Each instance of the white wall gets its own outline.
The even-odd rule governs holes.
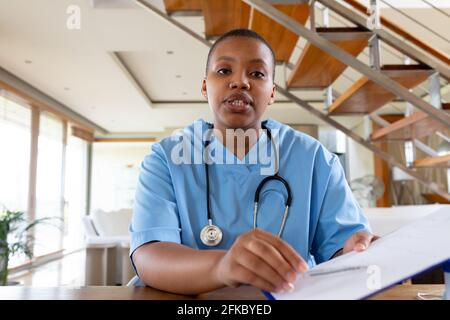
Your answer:
[[[348,180],[351,181],[357,178],[367,175],[374,175],[374,165],[373,152],[359,144],[352,139],[347,136],[347,160],[349,172],[348,173]],[[361,124],[355,127],[354,130],[359,136],[364,136],[364,127],[362,121]]]
[[[91,212],[100,209],[107,211],[116,210],[123,208],[131,208],[134,200],[134,196],[141,163],[145,155],[150,152],[151,143],[142,143],[95,143],[93,150],[92,190],[91,207]]]

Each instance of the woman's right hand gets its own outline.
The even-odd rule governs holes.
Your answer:
[[[289,291],[293,289],[292,283],[295,281],[297,273],[307,271],[308,265],[298,253],[286,242],[275,235],[260,229],[253,229],[253,230],[239,236],[231,247],[219,261],[215,268],[214,272],[218,281],[228,286],[237,287],[242,284],[248,284],[270,292],[278,292]]]

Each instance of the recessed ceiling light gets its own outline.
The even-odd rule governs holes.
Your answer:
[[[174,53],[172,50],[168,50],[167,49],[166,54],[171,55]]]
[[[71,89],[68,87],[64,87],[64,90],[69,91]]]
[[[187,95],[187,93],[186,92],[182,92],[182,95]]]
[[[23,61],[26,63],[27,64],[32,64],[32,60],[27,59]]]
[[[181,78],[181,75],[177,75],[174,77],[178,78]]]

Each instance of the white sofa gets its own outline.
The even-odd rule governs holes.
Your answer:
[[[383,236],[415,220],[419,219],[428,215],[443,207],[448,207],[450,211],[450,205],[436,204],[431,204],[427,205],[416,205],[396,206],[384,208],[364,208],[367,217],[372,228],[372,232],[377,235]]]
[[[83,218],[83,222],[85,234],[86,258],[85,281],[85,285],[89,286],[102,285],[126,285],[134,275],[134,272],[129,257],[129,244],[130,240],[128,232],[128,227],[131,220],[132,213],[132,209],[122,209],[117,211],[108,211],[97,210],[90,215]]]

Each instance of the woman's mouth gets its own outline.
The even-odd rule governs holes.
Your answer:
[[[224,102],[225,106],[230,112],[237,113],[243,113],[247,111],[251,107],[251,103],[247,101],[243,100],[228,100]]]
[[[235,93],[227,97],[224,101],[225,108],[230,112],[235,113],[244,113],[246,112],[252,107],[253,103],[251,97],[246,94],[238,92]]]

